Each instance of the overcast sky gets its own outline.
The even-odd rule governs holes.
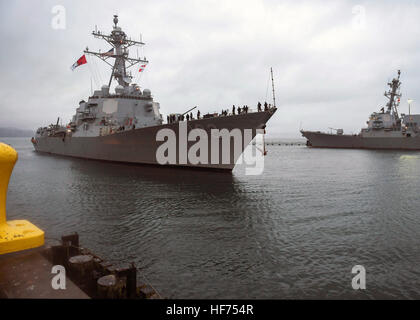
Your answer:
[[[273,137],[299,137],[299,128],[325,130],[329,127],[342,128],[348,132],[357,132],[364,126],[370,113],[385,105],[386,82],[396,75],[397,69],[402,71],[402,112],[407,112],[407,98],[414,98],[413,111],[420,114],[420,5],[418,1],[230,1],[176,1],[172,0],[134,1],[12,1],[0,0],[0,31],[2,46],[0,62],[0,127],[14,127],[32,129],[55,122],[59,115],[65,121],[70,120],[79,101],[87,98],[90,93],[92,80],[94,88],[108,82],[109,71],[100,60],[88,59],[88,64],[71,71],[70,67],[81,55],[86,46],[93,50],[107,51],[110,46],[94,38],[90,33],[96,27],[106,33],[111,32],[113,15],[119,14],[119,24],[130,37],[138,39],[141,33],[146,46],[138,51],[140,56],[145,55],[150,62],[139,80],[140,87],[151,89],[154,99],[160,103],[162,113],[182,112],[197,104],[202,114],[245,104],[255,108],[257,101],[273,102],[269,80],[269,69],[273,66],[278,111],[268,124],[267,133]],[[57,14],[51,11],[56,4],[65,7],[65,29],[53,29],[52,24]],[[134,48],[130,54],[138,56]]]

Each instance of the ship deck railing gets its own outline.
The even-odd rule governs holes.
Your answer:
[[[125,99],[144,100],[149,100],[153,97],[149,96],[142,96],[124,95],[115,95],[109,94],[111,95],[101,96],[90,96],[89,99],[109,98],[113,98],[114,99],[118,98]]]
[[[241,113],[236,112],[234,113],[230,112],[226,113],[216,113],[218,112],[204,114],[199,118],[189,118],[188,121],[200,120],[205,119],[220,117],[236,116],[240,116],[252,113],[257,113],[264,112],[275,109],[277,107],[268,107],[267,109],[255,110],[254,110],[250,108],[245,112],[246,111],[241,111]],[[187,119],[185,115],[183,120],[182,120],[178,118],[169,121],[168,124],[177,123],[183,121],[187,121]]]

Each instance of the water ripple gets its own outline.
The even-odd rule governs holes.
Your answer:
[[[66,233],[78,231],[83,244],[115,263],[135,262],[150,282],[167,297],[186,298],[258,298],[385,299],[420,298],[420,250],[418,244],[420,233],[419,195],[420,191],[420,157],[415,153],[349,150],[319,150],[300,147],[270,146],[262,176],[245,176],[241,167],[235,168],[233,176],[219,173],[131,166],[42,155],[33,152],[27,139],[7,139],[19,151],[19,159],[10,182],[7,207],[9,219],[17,218],[28,219],[47,231],[47,237],[58,237]],[[362,292],[351,289],[351,267],[357,264],[363,264],[367,271],[367,290]]]

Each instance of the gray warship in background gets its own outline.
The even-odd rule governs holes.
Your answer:
[[[326,148],[346,148],[369,149],[420,150],[420,114],[412,114],[409,108],[409,115],[403,114],[399,115],[398,110],[401,96],[400,89],[401,84],[400,79],[401,70],[398,70],[398,77],[387,84],[391,88],[384,94],[388,99],[386,111],[384,107],[378,112],[372,113],[367,123],[367,128],[363,128],[359,134],[350,135],[344,134],[342,129],[335,129],[337,133],[325,133],[318,131],[309,131],[301,130],[302,135],[307,138],[307,146],[311,147]]]
[[[276,111],[275,106],[252,112],[248,107],[246,111],[238,114],[228,112],[208,114],[194,118],[191,113],[179,114],[172,114],[167,117],[167,124],[163,121],[158,102],[154,101],[150,89],[142,89],[136,84],[131,84],[132,78],[127,69],[139,63],[147,63],[146,59],[137,59],[129,57],[128,48],[132,46],[143,46],[143,42],[133,41],[127,36],[118,25],[118,17],[114,16],[114,25],[110,36],[97,31],[91,32],[95,37],[104,40],[114,47],[106,53],[92,52],[87,47],[84,53],[98,57],[112,67],[112,72],[108,85],[103,86],[89,97],[87,102],[81,100],[71,121],[67,126],[59,125],[59,121],[47,127],[42,127],[37,130],[35,136],[31,140],[36,151],[59,155],[91,159],[130,163],[159,165],[156,156],[157,149],[162,142],[157,141],[156,136],[159,130],[167,128],[172,130],[179,136],[179,122],[186,122],[188,132],[195,128],[205,129],[208,135],[211,129],[240,129],[244,140],[244,129],[252,129],[252,137],[256,137],[257,129],[265,129],[266,123]],[[203,163],[191,164],[189,160],[186,164],[180,164],[178,156],[175,166],[198,167],[208,169],[215,169],[232,170],[239,156],[234,152],[233,143],[230,143],[230,159],[228,163],[219,160],[219,164]],[[111,83],[114,78],[119,84],[115,87],[115,93],[110,92]],[[241,146],[243,152],[249,141]],[[116,60],[112,65],[108,60],[112,58]],[[211,159],[211,148],[207,157]],[[192,143],[188,142],[187,152]],[[186,120],[185,114],[190,118]]]

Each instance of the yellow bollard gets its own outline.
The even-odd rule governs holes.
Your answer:
[[[20,220],[6,221],[6,202],[8,185],[11,174],[18,157],[16,150],[10,146],[0,142],[0,254],[2,254],[24,250],[41,246],[44,244],[44,232],[28,221],[24,220]]]

